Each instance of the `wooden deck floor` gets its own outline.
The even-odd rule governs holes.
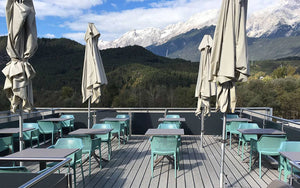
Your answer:
[[[177,173],[177,179],[174,178],[174,169],[172,164],[165,159],[155,167],[153,179],[151,178],[150,159],[150,146],[149,137],[141,136],[132,136],[128,143],[124,145],[122,144],[118,149],[118,144],[116,139],[113,140],[113,152],[111,161],[107,162],[103,162],[103,168],[100,170],[96,161],[92,159],[92,175],[88,176],[88,162],[84,163],[85,187],[163,187],[176,187],[180,188],[185,187],[189,188],[196,187],[219,187],[220,160],[221,158],[221,145],[219,141],[220,137],[216,136],[204,135],[204,148],[201,148],[201,143],[200,136],[183,136],[182,139],[180,169]],[[278,179],[278,174],[277,167],[273,165],[273,168],[267,161],[263,161],[262,166],[262,179],[259,178],[258,171],[258,163],[254,166],[252,171],[248,173],[248,165],[249,155],[246,153],[246,158],[243,163],[237,152],[237,144],[233,144],[232,149],[229,149],[229,143],[226,147],[225,172],[225,182],[227,187],[266,187],[273,180]],[[77,177],[78,187],[83,187],[82,179],[79,167],[77,170]],[[102,156],[107,159],[107,147],[104,142]],[[39,168],[36,164],[28,167],[33,171]],[[29,165],[33,163],[25,163],[25,165]]]

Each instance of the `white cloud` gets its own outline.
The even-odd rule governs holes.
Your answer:
[[[55,35],[53,34],[48,33],[43,36],[45,38],[55,38]]]

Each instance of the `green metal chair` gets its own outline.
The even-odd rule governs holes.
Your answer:
[[[277,156],[281,155],[279,153],[279,149],[282,142],[286,141],[287,139],[286,135],[263,135],[257,140],[251,139],[250,143],[251,147],[250,153],[249,170],[250,171],[251,171],[251,167],[252,157],[253,152],[257,152],[259,156],[259,176],[261,179],[261,155]]]
[[[38,123],[23,123],[23,128],[34,128],[34,130],[27,131],[23,132],[23,139],[26,141],[30,141],[31,147],[32,149],[33,141],[36,140],[39,148],[40,145],[39,142],[39,135],[40,135]]]
[[[73,118],[69,120],[67,120],[62,122],[62,128],[69,128],[69,132],[70,131],[74,130],[74,119],[75,121],[74,115],[66,114],[64,114],[59,117],[61,118]]]
[[[4,167],[0,167],[0,173],[23,173],[30,172],[26,167],[22,166],[4,166],[6,167],[2,166]]]
[[[43,134],[44,141],[45,143],[45,135],[47,134],[51,134],[51,141],[52,145],[54,144],[55,134],[58,134],[59,132],[59,128],[55,123],[46,121],[37,121],[38,123],[40,134]]]
[[[89,136],[83,136],[79,137],[81,138],[83,143],[82,154],[88,154],[89,156],[89,175],[91,175],[91,159],[93,152],[94,154],[97,149],[99,150],[99,158],[100,156],[99,164],[99,168],[102,169],[101,160],[101,138],[97,138],[91,139],[92,138],[88,135]]]
[[[279,175],[279,179],[281,179],[281,174],[283,169],[284,171],[284,181],[287,182],[287,178],[290,174],[291,176],[291,166],[288,159],[281,155],[280,155],[278,167]],[[282,142],[279,149],[279,152],[300,152],[300,141],[284,141],[286,142]],[[299,171],[295,169],[294,171],[297,173],[299,173]]]
[[[180,118],[180,115],[174,114],[170,114],[166,115],[166,118]]]
[[[125,145],[125,134],[124,130],[126,129],[123,128],[123,124],[119,123],[121,122],[115,121],[106,121],[103,123],[108,124],[110,124],[113,130],[112,129],[111,134],[117,134],[118,138],[118,148],[120,148],[121,137],[121,133],[123,136],[123,142]]]
[[[181,124],[181,122],[179,121],[164,121],[164,123],[175,123],[177,126],[177,128],[180,128]],[[169,114],[164,117],[166,118],[180,118],[180,115],[174,114]]]
[[[13,136],[9,136],[7,137],[0,137],[0,152],[7,150],[8,149],[12,154],[14,151],[13,140]]]
[[[169,155],[173,156],[174,161],[175,177],[176,179],[177,175],[176,172],[179,165],[179,161],[177,157],[179,155],[178,150],[178,140],[176,136],[153,136],[151,139],[151,177],[153,177],[154,165],[154,156],[164,156]]]
[[[129,139],[129,119],[123,122],[119,122],[122,124],[123,124],[123,128],[126,129],[124,131],[126,134],[126,138],[128,142]],[[119,114],[115,117],[118,118],[130,118],[130,116],[126,114]]]
[[[108,160],[110,160],[112,152],[111,141],[111,133],[106,133],[108,134],[95,135],[96,138],[100,138],[101,140],[101,142],[106,142],[108,147]],[[93,129],[112,129],[111,125],[109,124],[94,124],[92,128]]]
[[[227,140],[227,134],[230,133],[231,126],[232,125],[230,124],[234,122],[226,122],[226,132],[225,136]],[[226,114],[226,119],[234,118],[238,118],[240,117],[236,114]]]
[[[255,134],[244,134],[244,135],[240,133],[239,136],[238,153],[239,155],[240,148],[240,144],[242,141],[242,161],[244,158],[244,148],[245,144],[247,148],[247,143],[250,143],[251,138],[252,139],[257,140],[257,135]],[[238,129],[259,129],[259,128],[258,124],[254,123],[240,123]]]
[[[79,138],[59,138],[56,143],[48,148],[51,149],[69,149],[78,148],[79,150],[69,156],[72,160],[70,163],[70,166],[73,170],[74,182],[74,187],[76,187],[76,165],[79,164],[80,164],[81,168],[81,172],[83,181],[83,184],[85,184],[84,180],[84,176],[82,164],[82,151],[83,147],[84,147],[81,139]],[[51,163],[47,164],[47,167],[52,167],[58,163],[56,162]],[[69,167],[68,169],[68,174],[69,172]],[[69,165],[66,165],[67,168]]]
[[[177,124],[173,123],[161,123],[158,125],[158,129],[178,129],[178,128]],[[177,149],[179,151],[177,151],[179,155],[177,156],[179,161],[180,159],[180,152],[181,140],[181,136],[179,135],[180,136],[176,136],[178,140]]]
[[[230,142],[230,148],[231,150],[232,140],[232,136],[233,134],[240,135],[240,131],[239,133],[238,129],[241,122],[236,122],[236,121],[234,122],[230,122],[230,124],[226,126],[226,128],[228,127],[229,132],[230,136],[229,134],[230,138],[229,136]],[[239,143],[238,144],[239,146]]]

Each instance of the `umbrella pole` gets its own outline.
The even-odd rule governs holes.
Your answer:
[[[88,129],[90,129],[90,119],[91,121],[90,114],[90,106],[91,100],[89,97],[88,102]]]
[[[23,149],[23,111],[22,104],[20,104],[19,107],[19,150],[22,151]],[[20,166],[23,166],[23,162],[20,162]]]
[[[203,142],[204,127],[204,113],[202,109],[201,118],[201,148],[203,148],[203,144],[204,140]]]
[[[223,188],[224,186],[224,169],[225,153],[225,145],[226,141],[225,137],[226,127],[226,113],[224,113],[223,116],[223,125],[222,138],[221,142],[222,144],[221,148],[222,152],[221,159],[221,165],[220,180],[220,187]]]

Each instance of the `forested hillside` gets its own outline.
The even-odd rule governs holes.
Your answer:
[[[132,46],[123,48],[109,49],[101,51],[103,62],[108,80],[108,85],[102,87],[102,93],[101,102],[91,106],[106,107],[196,107],[196,100],[194,93],[198,71],[199,63],[194,63],[180,59],[170,59],[158,56],[139,46]],[[68,39],[38,39],[39,46],[38,50],[30,62],[34,67],[37,73],[36,77],[33,80],[35,106],[42,107],[86,107],[87,105],[81,103],[81,78],[84,55],[84,46]],[[281,116],[287,118],[300,118],[300,87],[299,68],[300,58],[295,57],[278,60],[260,61],[250,62],[252,75],[247,83],[239,83],[237,87],[238,102],[238,106],[250,107],[253,106],[264,106],[273,107],[275,115]],[[2,69],[9,60],[5,51],[6,43],[6,37],[0,37],[0,68]],[[9,109],[9,103],[2,90],[0,93],[0,110],[5,110]],[[4,79],[4,75],[0,76],[0,83],[3,87]],[[213,107],[215,99],[213,97],[212,102]]]

